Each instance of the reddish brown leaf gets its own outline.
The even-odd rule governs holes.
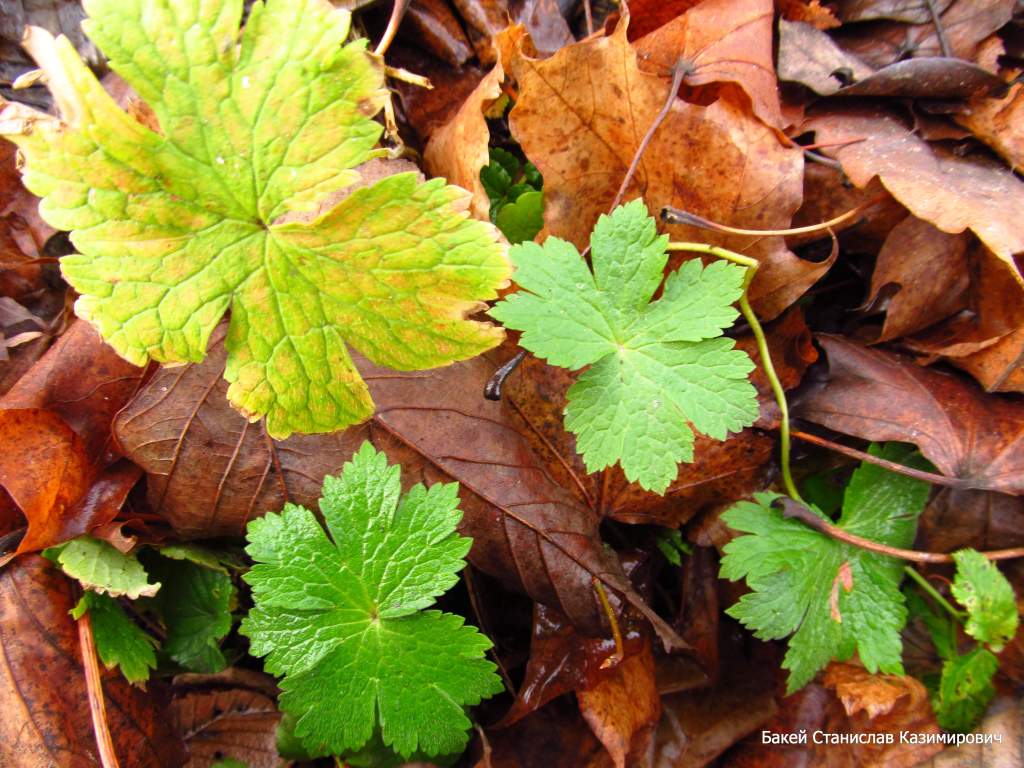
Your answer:
[[[272,678],[249,670],[231,668],[215,675],[180,675],[175,680],[171,712],[175,726],[188,747],[189,759],[184,768],[203,768],[229,758],[242,762],[249,768],[278,768],[283,763],[277,752],[276,732],[281,716],[276,707],[276,691]]]
[[[777,711],[774,690],[774,666],[763,652],[743,651],[723,660],[723,675],[719,683],[711,688],[663,696],[663,714],[657,730],[655,751],[657,768],[700,768],[709,764],[748,734],[764,725]]]
[[[641,141],[668,96],[669,80],[641,72],[621,22],[614,34],[570,45],[543,62],[518,53],[509,67],[519,84],[519,98],[509,117],[512,133],[545,178],[545,232],[585,247],[598,216],[608,210]],[[670,205],[733,226],[760,229],[786,227],[801,198],[802,152],[781,143],[775,132],[751,116],[727,91],[721,97],[707,108],[675,99],[668,116],[654,136],[623,198],[624,202],[642,195],[653,215]],[[757,257],[762,266],[750,292],[756,308],[766,319],[777,316],[828,270],[831,262],[811,263],[798,258],[787,249],[781,238],[724,236],[686,226],[668,227],[674,239],[708,241]]]
[[[833,10],[829,7],[822,5],[821,0],[776,0],[775,5],[782,15],[783,19],[795,22],[802,22],[812,25],[820,30],[828,29],[840,26],[841,22],[835,15]]]
[[[824,726],[825,711],[832,699],[830,693],[817,683],[811,683],[792,695],[781,700],[774,716],[764,724],[763,730],[771,734],[766,744],[761,731],[750,735],[728,753],[728,768],[815,768],[810,751],[806,746],[782,743],[771,743],[776,734],[797,734],[802,731],[810,734]]]
[[[986,491],[943,488],[929,502],[920,518],[916,546],[924,551],[951,552],[966,547],[984,550],[1024,546],[1024,498]]]
[[[115,452],[110,440],[112,419],[139,387],[144,370],[126,362],[104,343],[99,335],[88,323],[79,320],[74,322],[40,361],[0,401],[0,409],[43,408],[60,416],[80,437],[91,460],[101,466],[107,463]]]
[[[68,613],[74,603],[70,583],[41,557],[29,556],[12,563],[0,573],[0,648],[5,662],[0,666],[0,713],[0,764],[20,768],[74,768],[99,765],[75,623]],[[150,694],[128,684],[117,670],[101,671],[106,705],[106,718],[121,765],[137,768],[177,766],[185,761],[184,747],[179,737],[170,730],[169,721],[156,693],[159,686],[150,683]]]
[[[460,67],[473,57],[474,51],[448,4],[442,0],[412,0],[406,11],[405,23],[400,28],[400,35],[409,40],[425,48],[443,61],[454,67]]]
[[[594,576],[649,614],[650,610],[630,588],[615,557],[607,552],[598,535],[598,518],[554,482],[500,404],[483,399],[482,391],[495,366],[482,358],[432,371],[391,372],[355,357],[379,410],[370,422],[332,435],[293,436],[285,441],[273,441],[229,407],[221,374],[225,359],[220,328],[203,364],[159,371],[117,418],[116,431],[130,458],[147,471],[151,506],[185,536],[241,535],[248,520],[281,507],[287,501],[315,507],[324,474],[336,473],[363,441],[368,439],[404,467],[403,482],[460,481],[463,515],[462,532],[475,538],[470,560],[482,570],[539,601],[562,609],[577,627],[590,634],[604,634],[605,619],[591,581]],[[671,640],[673,633],[662,624],[661,631]]]
[[[62,541],[60,536],[67,523],[67,519],[79,498],[89,489],[93,476],[88,455],[81,439],[61,418],[52,412],[39,409],[20,409],[16,410],[0,410],[0,455],[0,482],[20,509],[28,522],[29,529],[19,548],[19,552],[35,551]]]
[[[852,181],[862,188],[877,175],[885,187],[917,217],[930,222],[943,231],[955,234],[970,228],[1021,280],[1012,256],[1024,250],[1024,230],[1019,225],[1019,211],[1024,209],[1024,184],[999,162],[977,155],[962,157],[916,137],[895,115],[884,110],[861,107],[848,107],[814,115],[805,122],[805,129],[814,131],[819,142],[829,143],[864,137],[863,141],[823,151],[837,158]]]
[[[571,766],[575,768],[613,768],[612,759],[581,717],[574,702],[559,699],[507,729],[492,729],[487,732],[488,750],[474,768],[536,768],[540,766]]]
[[[750,99],[754,113],[767,124],[780,129],[784,126],[781,113],[772,52],[774,7],[771,0],[703,0],[677,18],[638,40],[636,44],[641,68],[660,74],[670,74],[678,59],[684,60],[688,69],[683,83],[695,87],[716,83],[729,82],[738,84]]]
[[[978,387],[954,375],[916,366],[905,358],[875,349],[868,349],[836,336],[818,337],[828,356],[829,372],[827,381],[812,388],[794,409],[797,416],[844,433],[871,440],[893,440],[914,443],[944,475],[962,478],[970,487],[1024,495],[1024,404],[984,393]]]
[[[872,277],[869,301],[876,301],[884,290],[888,296],[885,322],[878,341],[886,341],[918,331],[955,313],[965,307],[969,278],[967,257],[968,235],[948,235],[921,219],[910,216],[894,227],[880,250]]]
[[[616,768],[636,765],[647,753],[661,713],[661,705],[654,674],[654,663],[649,637],[638,654],[628,655],[594,685],[577,691],[577,698],[582,715],[612,757]]]

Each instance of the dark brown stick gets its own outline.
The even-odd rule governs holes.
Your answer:
[[[934,484],[948,487],[964,489],[972,487],[970,481],[960,478],[954,478],[908,467],[832,441],[809,433],[795,430],[790,434],[795,438],[823,447],[856,459],[877,465],[896,473]]]
[[[816,531],[832,538],[857,547],[899,559],[920,563],[951,563],[955,562],[951,554],[916,551],[893,547],[847,532],[816,514],[810,509],[790,498],[784,497],[776,500],[775,505],[781,504],[783,516],[788,519],[796,519]],[[1003,560],[1024,557],[1024,547],[984,552],[979,553],[990,560]]]
[[[933,22],[939,42],[941,51],[943,56],[949,58],[953,57],[951,46],[947,37],[943,26],[941,22],[940,15],[935,5],[934,0],[925,0]]]

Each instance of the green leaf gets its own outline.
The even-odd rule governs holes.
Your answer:
[[[472,540],[455,533],[460,518],[456,484],[416,485],[400,499],[400,467],[388,467],[386,457],[365,442],[339,477],[326,477],[319,506],[332,538],[328,537],[311,511],[289,504],[280,512],[249,522],[247,551],[256,563],[244,578],[252,587],[254,606],[240,628],[251,640],[251,653],[266,657],[266,670],[282,676],[280,707],[298,718],[295,732],[307,747],[340,755],[363,747],[379,725],[383,743],[406,758],[419,749],[431,756],[462,750],[470,723],[463,709],[502,689],[493,664],[483,658],[490,642],[459,616],[425,609],[456,582]]]
[[[159,614],[167,632],[163,650],[173,661],[191,671],[205,673],[219,672],[228,665],[220,647],[220,642],[229,632],[233,622],[231,613],[235,600],[235,592],[230,576],[224,570],[217,570],[186,560],[173,560],[155,556],[147,558],[147,566],[151,573],[159,577],[163,585],[152,604]]]
[[[677,529],[668,529],[662,528],[657,531],[655,543],[668,561],[675,566],[682,566],[682,556],[692,554],[692,546],[687,542],[683,540],[682,533]]]
[[[159,582],[151,584],[147,573],[134,554],[125,554],[106,542],[86,536],[81,536],[65,544],[47,550],[46,554],[57,562],[67,575],[77,579],[84,588],[113,597],[125,596],[131,599],[155,595],[161,586]]]
[[[1018,617],[1015,594],[1010,584],[995,565],[974,549],[964,549],[952,554],[957,568],[951,591],[953,596],[966,608],[968,615],[964,630],[980,642],[986,643],[993,651],[998,652],[1015,636],[1018,626]]]
[[[510,242],[514,244],[532,240],[539,233],[543,226],[543,192],[530,190],[523,193],[514,202],[504,205],[498,212],[495,223]]]
[[[117,107],[68,42],[35,30],[27,43],[47,75],[64,123],[20,105],[6,104],[0,130],[20,146],[25,158],[24,183],[41,198],[42,216],[58,229],[69,230],[78,253],[61,259],[63,275],[80,295],[75,307],[125,359],[142,366],[150,359],[170,363],[202,360],[213,328],[230,311],[225,377],[230,401],[246,415],[265,416],[270,436],[335,431],[368,418],[374,410],[371,396],[348,354],[351,345],[379,365],[402,370],[436,367],[474,356],[500,342],[503,333],[493,325],[464,319],[507,282],[510,266],[493,226],[466,217],[470,193],[436,179],[420,184],[411,172],[391,176],[338,200],[336,193],[361,182],[358,165],[384,153],[376,147],[382,128],[373,118],[387,97],[380,60],[366,53],[366,40],[347,43],[351,15],[323,0],[270,0],[253,3],[241,35],[242,0],[218,2],[87,0],[85,30],[156,115],[161,132],[149,130]]]
[[[73,617],[79,619],[85,612],[89,613],[96,649],[100,659],[107,668],[119,667],[125,678],[130,682],[136,683],[148,680],[152,669],[157,667],[155,650],[157,641],[127,617],[117,601],[108,596],[86,591],[71,612]]]
[[[239,570],[245,567],[244,562],[239,553],[213,549],[199,545],[188,543],[180,543],[162,546],[158,548],[159,554],[166,558],[177,560],[183,560],[227,574],[231,570]]]
[[[917,589],[908,585],[903,588],[910,617],[919,619],[926,628],[939,656],[943,659],[947,660],[955,658],[958,654],[957,641],[957,626],[949,614],[936,608],[930,600],[925,599]]]
[[[677,474],[679,461],[692,461],[694,436],[691,427],[718,440],[753,423],[758,413],[756,393],[748,378],[754,366],[750,358],[728,338],[717,338],[738,316],[732,305],[741,295],[744,269],[721,260],[704,267],[699,259],[692,259],[667,278],[661,299],[648,303],[662,281],[668,236],[660,236],[642,201],[638,199],[599,219],[591,238],[592,273],[572,243],[549,237],[542,246],[526,241],[509,251],[516,268],[515,280],[522,289],[497,304],[490,313],[508,327],[522,331],[521,345],[551,363],[574,370],[590,366],[569,390],[564,423],[574,435],[588,470],[594,473],[619,461],[628,480],[662,493]]]
[[[806,684],[831,660],[847,660],[856,652],[867,670],[902,674],[900,631],[906,623],[907,612],[899,585],[903,574],[901,561],[839,542],[794,519],[787,519],[772,504],[779,495],[761,492],[753,502],[740,502],[721,516],[730,527],[745,534],[725,545],[720,575],[731,580],[745,579],[752,591],[726,611],[763,639],[781,639],[791,635],[783,666],[790,671],[787,689],[791,693]],[[897,547],[908,547],[913,543],[917,519],[928,497],[929,484],[890,472],[872,464],[864,464],[853,474],[844,496],[843,512],[837,526],[848,532]],[[923,466],[923,460],[908,446],[889,444],[882,449],[872,445],[872,454],[911,466]]]
[[[998,668],[998,659],[987,649],[979,647],[967,654],[944,661],[938,692],[933,704],[939,725],[946,730],[969,733],[979,723],[995,692],[992,681]]]

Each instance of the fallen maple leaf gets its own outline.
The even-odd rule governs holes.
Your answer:
[[[1024,84],[1019,82],[1010,88],[1009,92],[1002,98],[987,98],[972,100],[964,111],[955,115],[957,122],[968,128],[981,140],[990,146],[1006,160],[1011,167],[1018,168],[1024,166]]]
[[[584,249],[599,215],[607,212],[640,143],[667,99],[670,81],[641,71],[622,22],[613,34],[570,45],[544,61],[527,57],[521,50],[511,57],[510,70],[519,84],[519,98],[509,117],[512,134],[544,177],[545,234],[563,238]],[[673,206],[729,225],[761,229],[787,226],[801,199],[803,159],[800,149],[782,144],[775,133],[727,92],[716,101],[706,107],[675,100],[663,124],[655,134],[622,200],[643,197],[651,213],[658,214],[663,206]],[[776,317],[829,269],[832,262],[814,263],[797,258],[780,238],[726,236],[685,226],[666,227],[673,239],[712,242],[757,258],[762,265],[750,289],[751,300],[762,317]]]
[[[25,184],[44,199],[42,211],[53,225],[68,230],[79,253],[62,259],[62,274],[81,293],[75,308],[130,363],[201,361],[211,332],[230,308],[227,375],[231,402],[250,417],[266,416],[268,433],[284,438],[293,432],[330,432],[363,420],[372,413],[373,401],[349,358],[347,344],[396,369],[430,368],[473,356],[501,341],[501,329],[465,318],[508,281],[509,267],[493,226],[466,219],[467,192],[437,180],[419,184],[414,174],[397,174],[355,192],[310,222],[287,220],[287,214],[312,210],[328,196],[361,180],[354,167],[382,153],[374,148],[382,129],[372,118],[386,100],[381,63],[365,54],[365,40],[341,46],[350,29],[350,15],[322,0],[273,0],[253,6],[237,43],[243,0],[178,9],[117,0],[91,0],[87,30],[111,58],[111,64],[153,110],[164,133],[156,134],[119,109],[67,42],[34,27],[24,43],[46,73],[64,121],[13,103],[0,103],[0,133],[17,143],[26,157]],[[179,46],[179,35],[195,36],[196,45]],[[137,56],[137,40],[152,54]]]
[[[793,410],[796,416],[840,432],[875,441],[897,441],[913,443],[946,476],[962,479],[964,487],[993,490],[1016,495],[1024,494],[1024,403],[985,395],[979,388],[957,376],[920,367],[897,355],[863,347],[838,336],[821,335],[817,339],[827,353],[829,368],[828,380],[810,389]]]
[[[771,0],[704,0],[663,26],[637,40],[635,44],[641,69],[663,75],[670,74],[678,61],[685,69],[684,84],[695,87],[718,83],[737,83],[749,98],[755,115],[769,125],[780,129],[784,127],[772,57],[774,8]]]
[[[0,646],[5,662],[0,669],[0,751],[0,763],[12,766],[99,765],[75,622],[69,613],[75,602],[70,583],[44,559],[35,555],[21,558],[0,571]],[[127,683],[117,669],[101,672],[106,703],[106,716],[116,754],[138,768],[163,768],[185,762],[185,748],[179,736],[170,729],[167,715],[153,690],[149,694]]]

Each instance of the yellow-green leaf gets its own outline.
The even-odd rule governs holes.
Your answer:
[[[381,62],[366,52],[366,40],[347,43],[351,16],[322,0],[271,0],[254,3],[241,34],[242,0],[86,0],[86,31],[108,56],[112,65],[152,108],[161,131],[152,131],[118,108],[66,40],[33,28],[25,44],[44,71],[61,113],[60,121],[13,102],[1,105],[0,132],[18,144],[25,156],[24,183],[43,199],[40,212],[52,225],[69,231],[78,253],[62,259],[62,273],[81,295],[75,307],[122,356],[134,363],[201,361],[211,332],[228,309],[231,313],[226,372],[231,403],[251,417],[266,415],[271,436],[336,430],[371,416],[374,404],[346,349],[352,345],[380,365],[403,370],[437,367],[478,354],[501,341],[500,328],[464,319],[506,283],[511,268],[493,226],[467,219],[468,192],[437,179],[420,184],[414,174],[395,174],[327,206],[361,178],[357,166],[379,154],[380,125],[372,120],[386,99]]]

